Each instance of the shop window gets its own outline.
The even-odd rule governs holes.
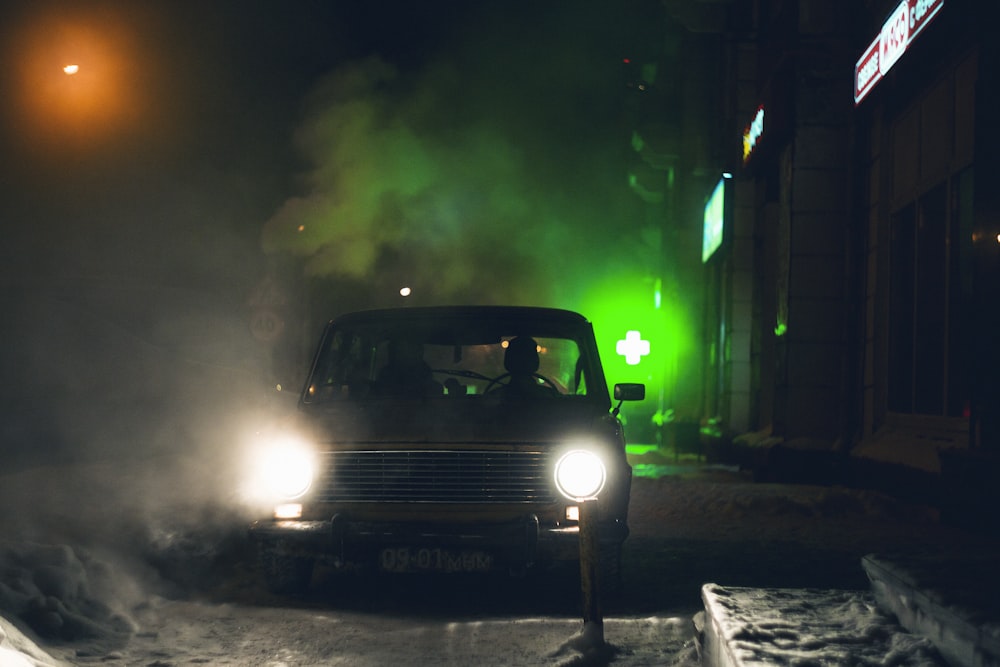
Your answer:
[[[953,195],[954,209],[950,231],[949,273],[953,277],[949,280],[948,345],[948,413],[952,416],[969,416],[973,339],[973,232],[974,225],[972,168],[968,168],[953,180]]]
[[[971,294],[971,169],[939,185],[898,211],[891,217],[888,409],[893,412],[932,415],[966,416],[968,402],[969,309]]]
[[[891,249],[890,264],[892,273],[890,283],[888,409],[895,412],[912,412],[913,400],[914,331],[913,326],[915,305],[914,292],[916,229],[916,206],[911,204],[894,215],[891,221]]]

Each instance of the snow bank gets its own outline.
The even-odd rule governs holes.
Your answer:
[[[967,667],[1000,667],[1000,609],[998,603],[1000,588],[995,575],[997,563],[995,555],[963,554],[943,558],[939,555],[924,553],[908,553],[887,557],[871,553],[863,558],[863,567],[871,582],[876,599],[885,610],[895,615],[903,626],[928,638],[952,664]]]
[[[129,607],[133,589],[129,578],[120,570],[84,551],[67,546],[24,542],[0,541],[0,667],[62,667],[65,663],[52,657],[18,628],[24,628],[43,640],[59,642],[72,642],[86,639],[107,647],[124,644],[138,628],[125,609]]]
[[[221,569],[232,582],[237,561],[244,560],[245,521],[219,499],[221,492],[206,479],[225,489],[229,482],[220,466],[197,457],[136,458],[80,463],[58,461],[0,474],[0,614],[58,656],[55,646],[74,645],[99,655],[114,652],[134,638],[140,619],[152,598],[195,590],[204,592],[222,583]]]
[[[62,667],[64,663],[53,658],[22,633],[12,624],[0,616],[0,666],[5,667]]]
[[[706,667],[736,667],[798,665],[913,666],[929,667],[946,664],[929,640],[905,632],[892,617],[879,610],[871,592],[806,589],[734,588],[706,583],[702,590],[705,614],[702,664]]]
[[[64,545],[50,545],[31,543],[0,542],[0,614],[20,619],[42,638],[69,641],[87,638],[127,638],[137,627],[123,610],[121,573],[87,553]]]

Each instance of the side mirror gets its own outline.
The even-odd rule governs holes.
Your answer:
[[[644,400],[645,396],[645,385],[641,383],[619,383],[614,385],[614,399],[618,401],[637,401]]]
[[[614,385],[614,399],[619,402],[612,411],[612,415],[617,417],[620,412],[623,401],[637,401],[645,399],[645,385],[641,383],[619,383]]]

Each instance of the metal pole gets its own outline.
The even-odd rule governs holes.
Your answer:
[[[583,598],[583,609],[584,631],[592,634],[594,639],[604,644],[603,621],[599,598],[599,534],[598,525],[600,516],[596,499],[584,500],[580,505],[579,536],[581,579],[581,586]]]

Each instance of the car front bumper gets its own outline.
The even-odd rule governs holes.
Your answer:
[[[440,554],[441,549],[453,554],[487,554],[494,567],[500,566],[512,568],[577,560],[579,556],[578,526],[541,526],[536,515],[528,514],[516,520],[499,523],[469,524],[413,522],[381,522],[352,520],[345,515],[338,514],[327,520],[286,520],[258,521],[250,526],[250,536],[264,547],[281,555],[314,559],[335,566],[385,564],[385,554],[391,549],[411,549]],[[602,547],[619,546],[629,534],[624,522],[612,520],[599,523],[598,534]]]

